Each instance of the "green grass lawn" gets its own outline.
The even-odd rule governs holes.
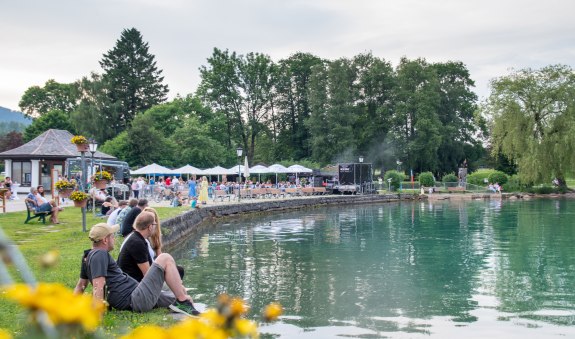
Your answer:
[[[90,248],[91,244],[86,233],[82,232],[81,215],[81,208],[67,207],[59,214],[61,224],[57,225],[42,224],[34,221],[30,224],[23,224],[26,217],[26,211],[0,214],[0,225],[6,234],[19,248],[37,279],[46,282],[58,282],[73,289],[79,277],[79,269],[83,250]],[[139,325],[150,324],[168,325],[174,322],[167,310],[160,309],[152,312],[142,314],[125,311],[110,311],[106,313],[101,327],[106,337],[118,336]],[[16,334],[21,333],[27,323],[26,313],[17,305],[7,300],[0,298],[0,328],[6,329],[10,332]],[[59,263],[55,266],[44,270],[40,264],[41,256],[51,250],[56,250],[60,253]],[[168,207],[161,207],[156,209],[163,220],[179,214],[187,210],[187,207],[172,208]],[[91,225],[104,221],[87,214],[87,230]],[[118,237],[115,251],[111,254],[115,259],[118,254],[117,250],[124,238]],[[14,268],[10,266],[11,274],[18,281],[22,281]]]

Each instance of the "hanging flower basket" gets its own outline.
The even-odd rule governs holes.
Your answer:
[[[94,187],[96,187],[98,189],[105,189],[108,182],[107,180],[95,180],[94,183]]]
[[[86,152],[89,151],[89,143],[87,138],[83,136],[79,135],[75,136],[69,141],[77,146],[78,151],[82,152]]]
[[[87,205],[87,199],[79,201],[74,200],[73,203],[74,201],[74,206],[76,207],[85,208]]]

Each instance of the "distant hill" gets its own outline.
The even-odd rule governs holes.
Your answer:
[[[0,106],[0,122],[15,122],[20,123],[26,125],[26,126],[31,124],[32,120],[25,117],[23,113],[15,111]]]

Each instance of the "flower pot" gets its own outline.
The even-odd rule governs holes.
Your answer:
[[[94,187],[96,187],[98,189],[105,189],[108,182],[107,180],[95,180],[94,183]]]
[[[69,188],[65,189],[63,189],[58,191],[58,193],[59,197],[64,198],[68,198],[73,191],[73,189]]]
[[[87,144],[76,144],[77,148],[78,151],[81,152],[88,152],[89,150],[89,145]]]
[[[87,199],[79,201],[72,201],[74,202],[74,206],[77,207],[78,207],[82,208],[87,206]]]

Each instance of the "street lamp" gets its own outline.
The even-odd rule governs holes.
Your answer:
[[[243,150],[241,147],[237,147],[236,152],[237,152],[238,162],[238,176],[239,180],[238,193],[238,202],[240,202],[241,198],[241,171],[240,167],[242,152],[243,154]]]
[[[397,167],[397,171],[400,172],[400,167],[402,163],[399,159],[396,161]]]
[[[91,139],[90,139],[89,144],[89,150],[91,154],[91,171],[90,171],[93,176],[94,172],[94,155],[97,149],[98,145],[98,144],[95,140]],[[93,210],[93,214],[95,217],[96,212],[94,211],[96,210],[95,205],[95,194],[92,194],[93,204],[92,206]]]
[[[361,154],[359,157],[360,168],[359,166],[360,174],[360,193],[364,194],[363,193],[363,189],[362,172],[362,166],[364,159],[364,158]]]

